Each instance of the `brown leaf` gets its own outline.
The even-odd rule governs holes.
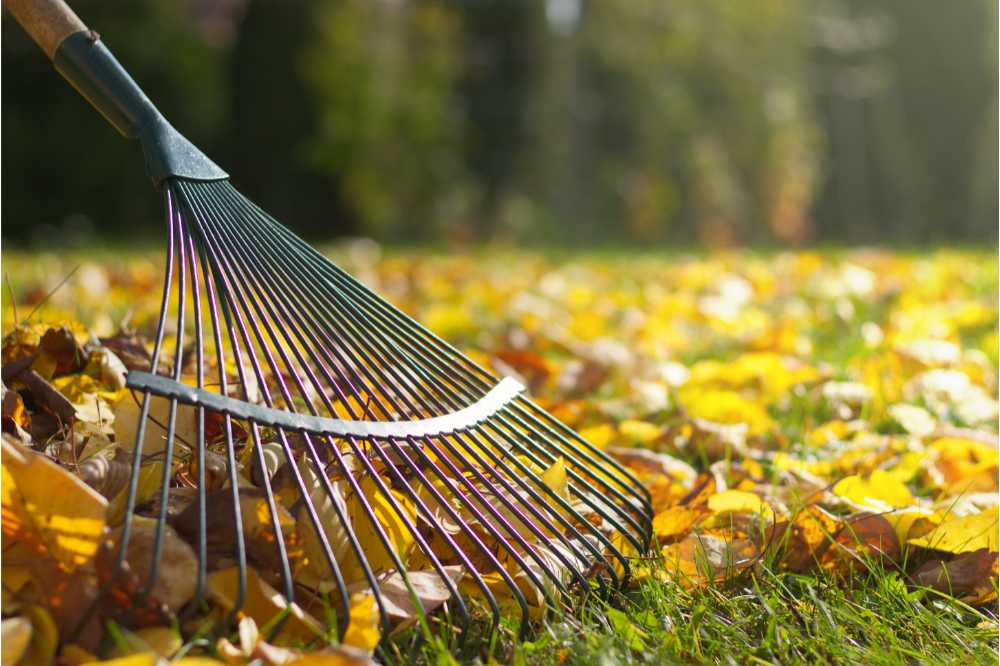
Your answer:
[[[911,577],[915,584],[932,588],[951,595],[966,603],[981,605],[991,602],[997,597],[996,585],[998,554],[986,548],[961,554],[949,561],[938,559],[932,559],[919,568]]]
[[[891,523],[883,515],[862,512],[848,518],[833,537],[833,547],[827,549],[822,558],[823,566],[832,571],[844,573],[852,569],[858,571],[863,570],[871,562],[890,565],[899,561],[901,548],[897,535]]]
[[[148,576],[139,577],[132,569],[127,555],[120,568],[116,566],[118,561],[119,549],[116,539],[106,539],[98,553],[95,564],[98,581],[102,590],[108,590],[102,597],[103,611],[107,616],[115,619],[130,627],[160,626],[169,623],[169,610],[154,594],[142,595]]]
[[[242,520],[248,560],[259,566],[261,571],[276,571],[279,557],[276,545],[276,538],[264,491],[256,488],[240,488],[239,493],[239,512]],[[236,525],[232,489],[209,492],[206,496],[207,548],[209,554],[218,557],[233,557],[236,547]],[[173,520],[173,524],[179,533],[190,543],[196,543],[199,526],[199,504],[194,500]],[[302,556],[295,529],[296,521],[284,506],[276,502],[278,520],[289,555],[294,560]]]
[[[18,374],[15,379],[25,386],[37,403],[42,407],[65,423],[75,420],[77,411],[71,401],[33,369],[28,369]]]
[[[150,594],[165,605],[170,611],[175,612],[195,595],[198,560],[194,551],[176,532],[170,525],[164,525],[161,547],[159,568]],[[153,560],[156,534],[156,521],[139,516],[134,516],[126,554],[127,563],[142,587],[147,584]],[[114,553],[118,552],[122,531],[121,527],[112,533],[111,539],[114,544]]]
[[[145,346],[143,339],[135,332],[122,329],[112,337],[99,338],[101,345],[110,350],[120,359],[127,369],[134,370],[148,371],[150,367],[151,357]]]
[[[78,476],[85,482],[109,500],[113,499],[127,484],[130,474],[130,467],[127,454],[119,448],[114,458],[108,458],[102,455],[92,456],[80,464],[77,469]]]
[[[502,374],[511,374],[523,380],[526,385],[533,391],[537,391],[549,377],[552,371],[549,363],[541,356],[533,352],[522,350],[510,349],[497,352],[491,359],[491,364]]]
[[[38,351],[39,356],[48,357],[54,365],[53,376],[75,373],[82,368],[86,358],[72,331],[67,327],[49,328],[41,338]]]

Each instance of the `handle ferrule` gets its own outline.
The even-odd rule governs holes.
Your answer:
[[[134,80],[93,31],[89,30],[61,0],[5,0],[5,4],[19,22],[51,58],[57,71],[125,137],[139,140],[142,147],[147,171],[157,188],[161,188],[166,179],[171,177],[202,181],[222,180],[228,178],[227,174],[171,126]]]
[[[83,22],[63,0],[5,0],[4,5],[51,60],[60,45],[70,34],[88,30]]]

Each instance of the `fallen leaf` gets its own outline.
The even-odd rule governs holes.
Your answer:
[[[451,592],[437,571],[411,571],[406,574],[410,584],[425,613],[431,613],[451,597]],[[417,608],[403,579],[402,575],[397,572],[380,582],[379,587],[387,613],[390,618],[398,620],[410,620],[416,616]],[[464,568],[460,565],[443,566],[445,574],[455,586],[462,577]]]
[[[871,562],[882,564],[891,564],[899,561],[901,550],[899,540],[893,527],[883,515],[869,513],[860,513],[846,518],[842,526],[834,536],[832,547],[827,549],[821,559],[824,567],[831,571],[842,573],[852,569],[861,571]]]
[[[908,541],[910,545],[957,554],[985,549],[996,553],[998,546],[998,537],[997,533],[998,515],[997,507],[981,513],[949,518],[925,535]]]
[[[246,595],[240,611],[244,615],[253,618],[258,626],[266,626],[279,615],[287,611],[288,615],[275,641],[286,640],[299,640],[307,643],[324,634],[324,626],[294,603],[289,604],[282,594],[263,581],[252,567],[248,567],[246,573]],[[207,583],[210,596],[226,610],[235,610],[239,585],[239,567],[231,567],[210,573]]]
[[[357,648],[371,654],[381,640],[380,619],[374,596],[370,593],[354,593],[350,599],[349,614],[350,618],[348,626],[342,640],[343,645]]]
[[[30,620],[24,617],[14,617],[12,618],[4,619],[0,625],[0,650],[2,666],[15,666],[25,653],[32,636],[32,624]]]
[[[149,592],[151,596],[164,604],[171,611],[176,612],[195,595],[196,587],[196,578],[198,567],[198,559],[192,547],[182,539],[170,525],[163,525],[160,547],[159,567],[155,581]],[[141,586],[145,587],[149,579],[156,545],[157,521],[140,516],[134,516],[125,558]],[[113,552],[118,553],[122,531],[121,527],[112,533]]]
[[[106,500],[81,480],[45,457],[20,448],[4,438],[2,446],[2,488],[3,531],[6,536],[16,539],[27,539],[38,544],[68,571],[89,562],[96,554],[105,525]]]
[[[929,587],[951,595],[966,603],[977,605],[982,605],[991,602],[997,598],[997,570],[998,554],[985,548],[963,553],[949,561],[934,559],[927,562],[912,574],[911,578],[915,584]]]
[[[915,499],[905,484],[893,475],[877,468],[866,478],[859,475],[854,475],[846,477],[837,483],[832,489],[833,493],[848,500],[858,508],[874,511],[885,511],[896,508],[908,507],[915,503]]]
[[[767,504],[756,494],[749,492],[737,490],[727,490],[708,496],[707,507],[715,514],[738,513],[751,513],[758,514],[767,508]]]
[[[703,507],[695,507],[675,506],[662,511],[654,517],[652,528],[654,533],[661,542],[665,543],[687,534],[701,519],[709,514]]]

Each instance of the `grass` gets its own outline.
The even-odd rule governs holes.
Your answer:
[[[516,627],[509,627],[491,655],[499,663],[528,664],[572,664],[600,666],[627,663],[671,664],[676,663],[775,664],[806,663],[885,664],[940,663],[995,663],[997,658],[996,609],[975,609],[931,590],[910,590],[897,572],[867,571],[854,581],[837,580],[823,574],[778,573],[766,566],[723,585],[691,590],[650,580],[608,601],[591,601],[575,614],[550,617],[535,628],[528,642],[514,641]],[[457,656],[460,663],[473,663],[489,647],[476,639],[456,652],[454,646],[427,644],[414,637],[400,639],[382,656],[387,663],[449,664]]]
[[[378,658],[389,664],[423,664],[482,663],[605,665],[627,663],[671,664],[677,663],[778,664],[798,663],[893,664],[930,663],[997,663],[997,605],[977,609],[933,590],[912,588],[901,573],[873,565],[845,580],[821,570],[806,574],[786,572],[764,560],[750,570],[723,583],[688,589],[674,583],[659,583],[655,573],[608,599],[590,598],[573,613],[555,612],[532,626],[527,641],[519,640],[517,619],[508,619],[495,636],[486,634],[486,621],[475,623],[463,644],[447,629],[431,641],[412,628],[382,648]],[[840,370],[863,353],[864,344],[855,329],[833,324],[816,333],[812,360],[825,362]],[[110,265],[133,262],[106,250],[53,260],[44,269],[32,267],[40,259],[27,254],[7,254],[15,291],[22,292],[32,270],[63,274],[82,260]],[[800,438],[806,423],[821,417],[804,404],[801,410],[788,408],[781,418],[781,430],[790,439]],[[853,321],[881,321],[886,318],[884,302],[863,303]],[[114,321],[136,304],[126,297],[102,305]],[[701,347],[693,358],[724,358],[731,352],[722,339],[719,347]],[[610,250],[604,258],[611,263],[632,258]],[[67,297],[66,310],[93,308]],[[970,330],[970,347],[989,331]],[[982,281],[990,291],[996,287],[995,272]]]

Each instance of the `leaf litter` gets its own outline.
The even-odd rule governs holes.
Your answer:
[[[994,604],[997,597],[997,308],[989,270],[957,252],[917,258],[873,251],[838,257],[800,252],[764,259],[749,254],[632,261],[609,270],[605,260],[529,261],[515,270],[501,261],[435,260],[433,272],[421,256],[391,258],[365,272],[396,301],[494,372],[520,377],[541,404],[639,476],[653,495],[656,562],[640,556],[639,577],[694,588],[736,581],[764,566],[792,572],[821,572],[855,585],[859,571],[894,569],[915,589],[929,589],[975,606]],[[330,588],[317,531],[302,507],[279,442],[263,442],[260,454],[280,500],[272,521],[247,445],[237,461],[241,521],[247,537],[248,590],[236,635],[181,651],[196,625],[177,622],[197,595],[197,520],[194,490],[201,471],[207,479],[209,573],[199,613],[223,617],[236,603],[239,570],[233,564],[235,512],[227,462],[219,449],[206,452],[205,470],[198,470],[189,449],[196,436],[193,409],[179,408],[177,438],[180,462],[168,471],[167,508],[160,504],[166,401],[153,400],[143,453],[124,583],[89,616],[120,536],[139,408],[123,384],[127,370],[148,368],[150,323],[156,313],[143,268],[108,267],[111,298],[92,303],[71,281],[39,308],[33,322],[14,322],[5,308],[3,351],[3,663],[42,663],[57,653],[64,663],[82,663],[98,654],[137,665],[183,654],[177,663],[367,663],[384,636],[374,601],[337,513],[346,516],[377,575],[396,632],[417,621],[413,593],[430,614],[448,605],[452,593],[426,562],[412,562],[408,590],[392,561],[416,553],[402,519],[418,519],[411,498],[373,493],[375,478],[362,473],[359,487],[331,477],[332,496],[321,490],[313,466],[303,457],[296,470],[317,491],[314,504],[346,582],[353,587],[351,622],[339,647],[330,643],[319,598]],[[291,605],[275,586],[274,529],[281,529],[299,582],[317,595]],[[148,558],[160,509],[168,516],[157,579],[149,582]],[[360,520],[358,492],[378,499],[373,508],[392,553],[372,525]],[[614,608],[609,620],[640,646],[645,632]],[[559,462],[534,472],[556,493],[566,482]],[[130,302],[130,328],[113,329],[108,313]],[[475,595],[458,563],[445,565],[454,587]],[[545,601],[527,584],[523,590],[540,618]],[[435,528],[448,530],[448,514],[427,494],[438,518]],[[29,293],[32,277],[27,269],[14,292]],[[264,638],[276,615],[286,617],[278,634]]]

